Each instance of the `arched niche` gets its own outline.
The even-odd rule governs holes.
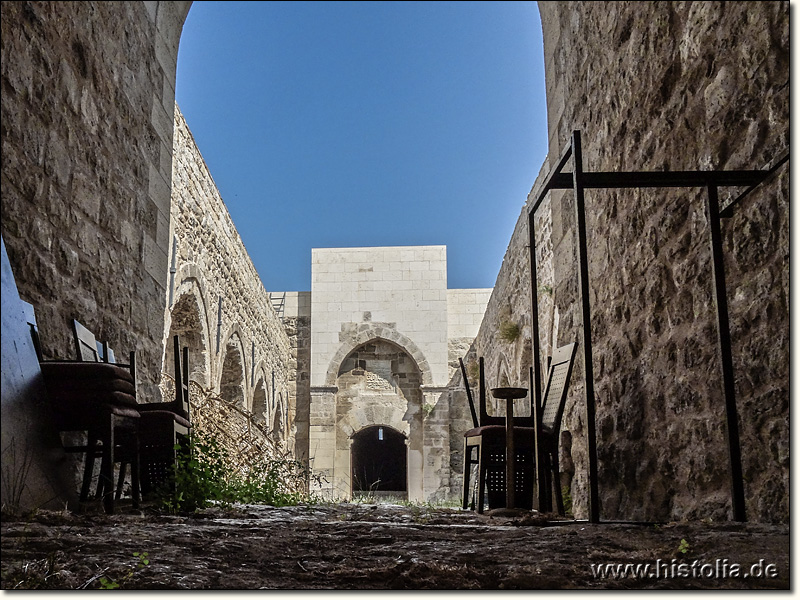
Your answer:
[[[244,360],[241,341],[236,333],[229,337],[224,349],[224,357],[221,368],[219,392],[221,397],[226,401],[230,403],[245,408],[245,383]]]
[[[267,385],[262,372],[260,377],[254,388],[253,396],[252,411],[255,420],[260,423],[265,424],[269,422],[269,395]]]
[[[188,347],[189,351],[189,378],[207,388],[210,381],[208,347],[208,337],[205,316],[202,304],[193,288],[182,294],[174,304],[170,312],[170,327],[165,346],[164,371],[173,376],[174,366],[174,352],[173,337],[178,334],[181,348]]]

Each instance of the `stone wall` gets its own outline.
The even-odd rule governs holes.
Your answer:
[[[442,500],[460,494],[460,485],[452,472],[452,410],[458,391],[451,390],[458,357],[468,349],[476,333],[491,289],[448,290],[446,286],[446,250],[444,246],[312,249],[311,336],[311,379],[308,423],[309,455],[314,472],[328,479],[321,491],[334,497],[349,497],[351,488],[351,466],[350,445],[355,434],[374,426],[388,426],[405,437],[407,446],[408,499],[414,501]],[[373,390],[371,377],[382,374],[390,388]],[[353,372],[353,352],[364,364]],[[462,441],[463,429],[455,434]]]
[[[406,247],[326,249],[312,249],[312,385],[328,385],[339,364],[332,364],[343,343],[341,327],[342,323],[394,322],[398,332],[414,340],[426,365],[419,364],[426,376],[426,384],[443,385],[447,380],[447,293],[446,250],[444,246],[410,246]]]
[[[295,431],[295,451],[297,460],[308,461],[308,456],[311,355],[311,292],[287,292],[279,295],[284,298],[282,321],[289,340],[290,348],[289,378],[290,384],[290,404],[296,407],[294,423]]]
[[[600,518],[651,519],[710,518],[720,521],[731,517],[725,420],[710,265],[710,243],[703,190],[588,191],[586,201],[599,464]],[[788,3],[541,2],[547,82],[550,155],[543,172],[556,161],[573,130],[582,130],[585,171],[759,169],[788,147]],[[788,345],[788,170],[783,168],[745,199],[723,228],[747,507],[752,520],[783,521],[788,520]],[[521,341],[504,349],[499,329],[504,313],[518,320],[523,341],[529,324],[523,312],[528,305],[530,287],[522,282],[529,267],[523,259],[527,233],[520,218],[475,348],[487,356],[487,376],[502,379],[506,363],[511,376],[524,377],[512,367],[526,351]],[[572,194],[551,192],[552,290],[540,279],[537,289],[553,293],[553,324],[540,332],[543,342],[582,344]],[[587,517],[587,495],[583,365],[579,350],[563,426],[573,437],[574,479],[570,488],[576,516]]]
[[[724,413],[710,266],[710,240],[702,190],[588,192],[587,211],[601,496],[601,516],[608,518],[729,518],[730,504]],[[539,3],[540,7],[544,31],[551,163],[574,130],[582,130],[585,170],[759,169],[788,146],[789,10],[786,2]],[[786,520],[788,509],[788,169],[784,169],[745,200],[723,227],[747,498],[751,519]],[[576,291],[571,194],[553,198],[553,235],[556,301],[561,317],[559,337],[573,337],[580,324]],[[576,509],[583,511],[585,458],[576,457]],[[581,410],[569,407],[565,425],[578,438],[583,431]],[[581,382],[583,370],[579,360],[576,381]]]
[[[175,108],[175,145],[173,167],[172,235],[176,241],[174,266],[175,274],[168,293],[174,302],[167,310],[165,334],[169,340],[176,332],[189,345],[193,379],[232,402],[255,414],[256,418],[267,424],[275,437],[294,447],[295,405],[289,401],[297,396],[292,392],[289,339],[238,233],[181,113]],[[165,355],[165,371],[169,372],[171,353]]]
[[[76,358],[70,323],[76,318],[121,353],[136,350],[140,396],[158,399],[166,295],[175,67],[181,30],[191,2],[3,2],[0,34],[2,86],[2,238],[7,249],[10,268],[22,299],[34,305],[46,358]],[[32,470],[52,479],[69,479],[73,455],[66,458],[44,415],[26,411],[40,403],[41,375],[35,368],[23,388],[3,388],[3,490],[13,466],[7,463],[12,438],[18,446],[16,452],[35,457]],[[64,506],[65,500],[74,498],[68,487],[43,485],[32,477],[21,502],[23,507]],[[6,349],[22,350],[27,340],[13,337],[25,328],[7,327],[4,310],[3,382],[21,356],[6,355]],[[48,436],[38,437],[31,432],[48,429]]]
[[[190,2],[5,2],[2,9],[2,120],[3,124],[2,233],[21,296],[35,306],[46,357],[75,357],[70,322],[76,318],[120,351],[136,350],[141,393],[155,397],[160,367],[169,239],[169,214],[175,69],[179,37]]]

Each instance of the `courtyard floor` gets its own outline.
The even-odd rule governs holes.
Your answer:
[[[2,517],[2,588],[87,589],[118,586],[123,589],[310,590],[345,589],[411,590],[512,589],[789,589],[789,525],[693,522],[646,525],[554,523],[535,514],[500,510],[483,516],[457,509],[385,504],[347,503],[288,507],[242,506],[209,509],[189,516],[167,516],[148,511],[121,510],[116,516],[41,511],[24,519]],[[617,577],[605,572],[619,564],[628,576]]]

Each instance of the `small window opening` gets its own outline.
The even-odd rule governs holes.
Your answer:
[[[384,431],[382,427],[379,427],[378,430],[378,439],[379,441],[383,441],[384,439]]]

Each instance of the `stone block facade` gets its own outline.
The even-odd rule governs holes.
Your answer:
[[[341,337],[343,323],[395,322],[396,330],[413,339],[427,363],[424,369],[427,385],[444,385],[447,380],[447,292],[446,252],[444,246],[420,247],[321,249],[312,249],[312,362],[311,385],[332,385],[332,375],[344,343]]]
[[[394,492],[416,501],[457,497],[460,493],[460,477],[453,478],[451,444],[460,447],[464,430],[454,431],[450,417],[453,401],[466,403],[460,376],[454,377],[459,359],[473,342],[491,290],[447,290],[445,246],[398,247],[312,249],[312,293],[286,293],[284,321],[297,354],[297,437],[307,436],[308,459],[315,473],[328,481],[319,491],[333,498],[349,498],[352,494],[375,491],[361,485],[380,477],[368,469],[359,471],[357,446],[377,428],[389,438],[396,435],[403,439],[406,475],[398,476],[408,484]],[[300,406],[307,407],[307,417],[303,418]],[[310,374],[308,381],[302,382],[303,374]],[[305,373],[301,365],[311,365]]]
[[[308,461],[308,446],[310,387],[311,357],[311,292],[287,292],[276,296],[283,299],[282,316],[285,331],[288,337],[290,346],[289,375],[290,385],[289,389],[290,399],[289,405],[295,407],[294,429],[295,433],[295,451],[297,459],[304,462]]]
[[[163,307],[166,291],[169,244],[173,109],[178,40],[191,2],[134,2],[118,4],[103,2],[7,2],[2,7],[3,153],[2,233],[21,297],[35,306],[46,358],[73,358],[75,354],[70,321],[77,319],[119,351],[137,350],[140,393],[158,399],[158,378],[162,357]]]
[[[34,306],[46,358],[76,358],[70,322],[79,320],[119,352],[137,351],[140,396],[158,400],[161,364],[169,243],[172,132],[176,60],[181,30],[191,2],[5,2],[2,6],[1,52],[2,92],[2,236],[20,298]],[[37,455],[35,471],[69,473],[72,459],[52,450],[58,447],[58,439],[32,437],[30,428],[16,427],[13,405],[23,410],[40,402],[36,384],[13,393],[3,393],[3,439],[19,443],[18,456],[30,452]],[[63,507],[66,499],[74,497],[31,482],[26,488],[22,505]],[[24,340],[15,340],[4,324],[3,336],[12,355],[3,354],[3,376]],[[4,483],[6,476],[9,447],[4,445],[3,462]],[[34,447],[48,448],[43,456]]]

